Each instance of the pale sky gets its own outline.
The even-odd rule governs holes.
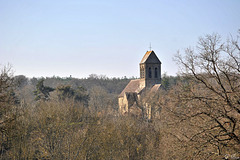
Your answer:
[[[87,77],[91,74],[105,75],[111,77],[135,76],[139,77],[139,62],[149,48],[150,41],[153,49],[162,63],[162,73],[167,72],[168,75],[176,75],[178,68],[172,57],[176,54],[177,50],[182,50],[187,47],[196,45],[199,37],[207,34],[218,33],[225,38],[230,34],[235,35],[240,27],[240,0],[0,0],[0,62],[1,66],[5,65],[10,62],[16,75],[24,75],[28,77],[49,77],[54,76],[67,77],[71,75],[77,78]]]

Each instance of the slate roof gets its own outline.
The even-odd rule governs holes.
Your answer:
[[[137,94],[141,92],[145,87],[141,87],[140,82],[142,80],[139,79],[135,79],[137,80],[131,80],[121,93],[119,96],[119,97],[123,97],[125,92],[133,92],[137,93]]]
[[[157,56],[156,55],[154,51],[147,51],[143,58],[142,59],[140,63],[140,64],[148,62],[151,63],[161,63]]]
[[[148,58],[152,51],[147,51],[143,58],[142,59],[140,63],[145,63],[147,59]]]

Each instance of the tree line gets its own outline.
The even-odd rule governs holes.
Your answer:
[[[200,36],[197,47],[187,48],[184,53],[178,52],[174,58],[181,69],[179,76],[169,76],[165,74],[162,77],[162,85],[160,91],[155,94],[145,93],[142,101],[147,103],[153,107],[152,114],[158,114],[150,121],[132,115],[120,116],[118,112],[117,97],[130,80],[126,78],[108,78],[104,76],[92,75],[84,79],[51,77],[47,78],[33,78],[29,79],[24,76],[14,76],[11,71],[11,67],[3,67],[0,77],[0,159],[133,159],[239,159],[240,154],[240,50],[238,38],[231,37],[224,42],[218,34]]]

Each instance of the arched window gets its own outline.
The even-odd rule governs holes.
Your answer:
[[[149,67],[149,73],[148,71],[149,78],[153,78],[152,77],[151,67]]]
[[[158,70],[159,69],[155,68],[155,78],[158,78]]]

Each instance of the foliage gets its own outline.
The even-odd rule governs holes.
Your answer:
[[[133,117],[118,117],[95,114],[91,114],[85,107],[75,103],[71,100],[58,102],[49,100],[51,101],[40,101],[35,108],[26,105],[22,116],[18,118],[16,122],[17,126],[9,139],[11,141],[11,145],[9,149],[0,156],[4,159],[148,159],[154,158],[159,159],[160,155],[158,153],[160,131],[156,130],[154,126]]]
[[[168,90],[172,87],[176,85],[176,84],[180,79],[180,77],[178,76],[176,77],[172,76],[168,76],[165,72],[162,76],[161,82],[161,86],[164,90]]]
[[[27,85],[28,85],[28,78],[23,75],[19,75],[14,77],[14,82],[16,86],[16,87],[21,88],[22,88]]]
[[[8,140],[8,139],[11,134],[11,132],[15,130],[15,121],[18,114],[17,110],[16,105],[19,104],[19,101],[16,96],[14,92],[14,87],[15,89],[13,78],[11,71],[11,67],[9,66],[3,67],[0,74],[0,132],[1,136],[0,143],[0,155],[7,150],[8,150],[11,145]]]
[[[77,87],[77,89],[73,89],[71,86],[67,85],[60,85],[62,86],[58,86],[56,90],[57,90],[57,93],[59,100],[73,99],[77,102],[81,102],[82,103],[86,106],[88,105],[89,97],[89,96],[86,91],[86,89],[80,86]]]
[[[156,94],[146,92],[141,98],[142,103],[147,103],[152,106],[151,111],[153,119],[149,121],[131,114],[120,117],[117,110],[117,96],[131,79],[124,78],[110,78],[103,76],[91,75],[87,78],[79,79],[71,77],[64,78],[54,77],[40,79],[36,78],[28,79],[24,76],[18,76],[14,78],[9,67],[3,68],[0,78],[0,130],[1,134],[0,143],[0,159],[224,159],[228,155],[234,159],[240,158],[239,144],[240,126],[240,84],[239,80],[240,64],[240,50],[238,40],[229,39],[226,43],[222,43],[218,35],[212,34],[199,39],[199,44],[196,49],[190,48],[186,49],[185,56],[179,54],[176,58],[183,70],[181,74],[175,77],[164,74],[162,78],[162,89]],[[32,102],[34,94],[38,102]],[[16,96],[21,98],[19,103]]]
[[[14,105],[18,104],[19,102],[14,92],[14,86],[13,77],[11,73],[11,68],[9,65],[8,67],[4,67],[1,72],[0,77],[0,123],[1,125],[13,118],[8,114],[11,114]]]
[[[44,100],[44,101],[49,99],[50,92],[54,91],[55,89],[51,87],[45,86],[44,85],[44,79],[40,79],[37,84],[36,86],[36,90],[34,91],[35,99],[36,101],[40,100]]]

